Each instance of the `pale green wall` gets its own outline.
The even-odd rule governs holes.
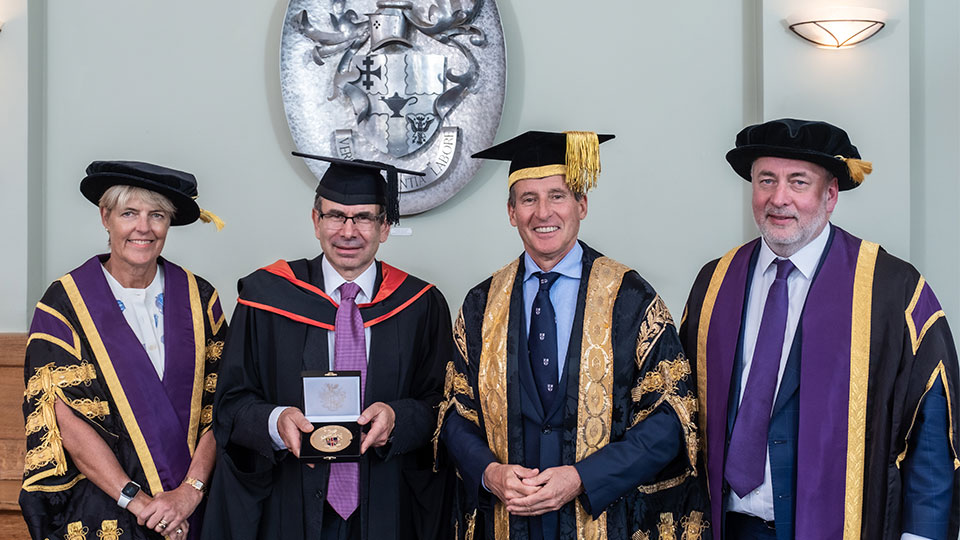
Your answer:
[[[701,264],[756,234],[747,216],[746,184],[732,173],[722,157],[745,122],[787,115],[816,117],[842,124],[877,170],[858,191],[842,194],[835,221],[853,232],[879,242],[899,256],[912,258],[930,278],[951,318],[958,312],[957,159],[957,7],[919,10],[902,0],[872,2],[891,13],[891,24],[870,42],[848,51],[819,51],[789,33],[781,22],[802,0],[663,2],[498,1],[507,42],[508,88],[499,141],[526,129],[586,129],[617,133],[617,138],[603,146],[603,173],[580,237],[607,254],[636,268],[660,291],[678,320],[689,285]],[[162,2],[31,0],[32,65],[3,63],[7,43],[22,60],[25,38],[11,38],[25,12],[16,13],[0,36],[0,86],[19,79],[18,123],[0,125],[0,179],[18,195],[3,202],[4,252],[27,257],[29,246],[39,250],[29,264],[1,265],[0,331],[24,331],[28,310],[47,283],[106,246],[96,211],[76,190],[84,167],[93,159],[140,159],[182,168],[199,176],[201,204],[224,218],[228,228],[217,234],[210,225],[197,224],[171,232],[164,254],[214,282],[231,311],[237,278],[274,259],[312,256],[319,250],[307,218],[315,179],[289,152],[292,148],[279,93],[278,48],[286,1],[174,1]],[[438,284],[455,310],[467,289],[520,252],[520,242],[505,216],[505,166],[489,163],[464,190],[440,208],[402,221],[414,236],[391,238],[381,249],[382,258]],[[945,141],[939,160],[918,161],[918,141]],[[25,121],[27,78],[35,83],[28,96],[42,103]],[[28,140],[35,164],[6,148]],[[1,10],[27,1],[0,0]],[[941,90],[940,79],[952,81],[954,92]],[[44,190],[31,200],[26,189]]]

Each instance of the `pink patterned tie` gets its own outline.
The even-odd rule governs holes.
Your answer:
[[[367,363],[366,358],[366,349],[363,322],[355,298],[361,289],[354,283],[346,282],[340,286],[340,304],[336,313],[335,328],[334,367],[339,371],[359,371],[361,375],[361,405],[363,401]],[[359,468],[357,463],[333,463],[330,467],[327,502],[345,521],[358,507]]]

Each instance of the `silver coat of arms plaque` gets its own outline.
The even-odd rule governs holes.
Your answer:
[[[467,184],[482,163],[468,156],[491,145],[500,121],[504,99],[506,71],[503,32],[494,0],[423,0],[419,1],[369,0],[290,0],[284,20],[281,47],[281,89],[287,120],[298,151],[343,158],[382,161],[406,169],[423,171],[426,176],[400,175],[400,208],[403,215],[417,214],[442,204]],[[327,163],[307,159],[306,164],[319,179],[327,167]]]

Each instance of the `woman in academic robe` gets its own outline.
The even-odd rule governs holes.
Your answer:
[[[189,224],[201,219],[223,227],[220,219],[198,207],[196,178],[187,173],[143,162],[92,162],[79,188],[85,197],[98,206],[111,252],[95,256],[51,284],[35,308],[26,350],[24,415],[27,441],[23,482],[19,501],[32,538],[69,540],[156,539],[186,540],[199,537],[203,495],[215,461],[215,444],[211,428],[213,399],[226,324],[216,291],[207,281],[160,256],[169,227]]]

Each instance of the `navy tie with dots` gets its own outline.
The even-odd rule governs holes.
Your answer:
[[[543,408],[545,413],[549,414],[559,389],[558,378],[558,353],[556,319],[556,315],[549,296],[549,291],[553,284],[561,275],[556,272],[543,273],[537,272],[532,275],[539,280],[539,289],[532,304],[528,340],[528,349],[532,371]]]

